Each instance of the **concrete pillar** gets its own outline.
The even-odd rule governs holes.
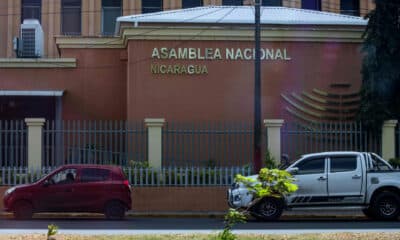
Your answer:
[[[386,160],[388,160],[395,157],[395,128],[398,122],[397,120],[389,120],[385,121],[382,127],[382,157]]]
[[[281,127],[283,126],[284,120],[280,119],[268,119],[264,120],[264,125],[266,129],[267,133],[267,148],[270,152],[274,158],[278,165],[279,164],[281,160]]]
[[[25,123],[27,124],[28,130],[28,134],[27,132],[28,138],[27,146],[28,152],[28,166],[29,170],[36,170],[41,168],[42,166],[42,131],[45,120],[44,118],[25,118]]]
[[[145,121],[146,126],[148,129],[148,161],[150,166],[154,168],[159,169],[162,167],[162,128],[165,122],[165,119],[161,118],[147,118],[143,121]]]

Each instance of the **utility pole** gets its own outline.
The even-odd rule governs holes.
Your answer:
[[[254,91],[254,146],[253,159],[254,169],[257,174],[261,168],[261,88],[260,55],[260,0],[255,0],[255,63],[255,68]]]

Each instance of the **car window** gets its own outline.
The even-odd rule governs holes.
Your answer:
[[[105,181],[109,179],[110,174],[110,170],[104,169],[89,168],[85,168],[81,170],[80,182],[92,182]]]
[[[311,159],[307,159],[300,162],[295,166],[296,168],[297,166],[298,170],[297,174],[311,174],[324,173],[325,171],[325,158],[315,158]]]
[[[357,166],[357,156],[335,156],[330,158],[330,163],[331,167],[330,168],[330,172],[334,173],[335,172],[341,172],[352,171],[356,170]]]
[[[51,177],[50,182],[57,185],[68,184],[75,182],[77,170],[73,168],[69,168],[60,171]]]

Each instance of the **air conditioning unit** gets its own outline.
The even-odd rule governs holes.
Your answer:
[[[44,37],[43,31],[39,21],[35,19],[25,19],[21,25],[20,39],[14,39],[14,48],[16,48],[18,57],[27,58],[39,58],[43,56],[43,51],[44,47],[43,41]]]

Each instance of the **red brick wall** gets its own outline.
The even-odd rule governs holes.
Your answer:
[[[132,187],[132,201],[133,211],[142,212],[182,212],[186,211],[195,212],[209,212],[224,211],[228,209],[226,198],[226,187]],[[0,196],[2,200],[5,190],[9,187],[0,187]],[[1,200],[0,205],[0,209],[3,209],[3,203]]]
[[[204,50],[205,48],[222,49],[228,48],[241,49],[254,47],[252,42],[238,41],[144,41],[136,40],[128,42],[128,78],[127,115],[128,119],[142,119],[146,117],[164,117],[169,120],[251,120],[253,116],[254,61],[250,60],[197,60],[151,59],[153,48],[199,48]],[[360,66],[361,64],[360,45],[355,43],[339,43],[329,42],[325,43],[305,42],[263,42],[261,48],[286,49],[291,61],[276,61],[262,60],[262,118],[282,118],[285,112],[284,101],[280,94],[300,93],[305,90],[309,91],[315,88],[327,90],[332,83],[349,83],[353,85],[346,91],[353,92],[358,91],[361,84]],[[193,75],[151,74],[151,63],[167,64],[191,64],[206,65],[208,69],[208,74],[200,75]]]

